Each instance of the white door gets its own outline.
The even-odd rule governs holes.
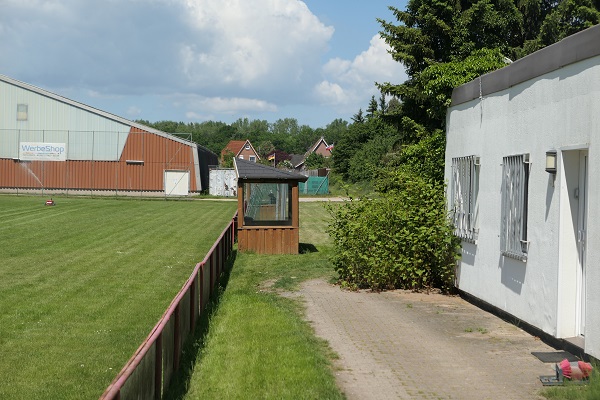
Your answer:
[[[187,196],[189,193],[189,171],[165,170],[164,179],[165,191],[165,195],[170,196]]]
[[[578,199],[579,203],[578,212],[577,239],[578,258],[577,273],[577,296],[576,325],[577,333],[583,336],[585,331],[586,295],[586,251],[587,217],[587,206],[588,160],[588,151],[581,151],[579,156],[580,170],[579,176]]]

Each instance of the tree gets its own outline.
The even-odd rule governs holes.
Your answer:
[[[325,167],[326,163],[326,160],[324,156],[320,154],[315,153],[311,153],[305,160],[305,164],[304,164],[307,169],[316,169]]]
[[[337,144],[341,137],[347,132],[348,128],[348,122],[341,119],[336,119],[328,124],[323,132],[316,131],[315,134],[319,136],[323,136],[329,144]]]
[[[387,107],[385,94],[381,93],[381,95],[379,101],[379,107],[381,114],[381,115],[385,115],[386,111],[387,111]]]
[[[228,150],[223,155],[221,163],[221,167],[226,168],[233,168],[233,160],[235,156],[234,153]]]
[[[258,153],[261,158],[267,158],[268,155],[273,153],[275,149],[275,147],[271,141],[267,140],[260,142],[260,143],[256,149]]]
[[[541,27],[539,38],[539,43],[544,46],[552,44],[566,37],[597,24],[600,22],[600,13],[598,10],[598,4],[595,5],[591,0],[563,0],[551,11],[545,19]]]
[[[346,180],[353,182],[372,179],[375,167],[379,165],[381,160],[382,156],[392,149],[398,140],[398,133],[397,129],[380,118],[370,118],[360,123],[356,122],[349,126],[346,132],[338,139],[332,154],[334,170],[341,175]],[[372,144],[368,145],[372,140]]]
[[[279,119],[271,125],[270,130],[271,133],[276,135],[280,134],[285,135],[296,135],[300,132],[300,128],[297,120],[293,118],[285,118],[283,119]]]
[[[434,121],[438,121],[439,127],[443,129],[445,125],[446,112],[451,102],[451,97],[453,89],[478,77],[486,73],[500,68],[506,65],[503,54],[497,49],[490,50],[485,48],[473,51],[471,55],[460,61],[452,61],[444,63],[434,64],[428,67],[419,75],[418,80],[417,87],[423,91],[424,95],[428,97],[427,107],[425,110],[429,118]]]
[[[375,115],[378,109],[378,104],[376,100],[375,101],[375,96],[372,96],[368,106],[367,109],[367,115],[366,113],[367,118],[373,118]]]
[[[365,117],[364,119],[362,108],[352,117],[353,122],[356,124],[360,124],[364,122],[365,121]]]
[[[408,79],[401,84],[377,83],[382,93],[394,96],[402,101],[396,112],[385,116],[386,120],[394,122],[401,132],[402,144],[406,149],[422,140],[428,140],[437,130],[445,128],[445,117],[453,88],[484,74],[504,66],[507,59],[520,57],[594,24],[600,20],[597,7],[600,0],[522,0],[518,2],[511,0],[409,0],[405,12],[390,6],[399,24],[378,19],[383,29],[381,35],[390,47],[392,57],[406,66]],[[435,176],[444,176],[436,171]]]
[[[376,189],[380,194],[374,199],[361,199],[332,211],[333,221],[330,230],[336,249],[333,261],[342,280],[351,285],[381,289],[400,287],[418,289],[432,284],[448,288],[451,282],[457,240],[453,235],[445,207],[444,188],[445,117],[453,88],[505,65],[506,59],[520,57],[599,21],[597,7],[600,0],[521,0],[517,3],[511,0],[409,0],[405,12],[390,6],[398,24],[378,20],[383,28],[381,35],[389,46],[392,57],[406,67],[408,79],[401,84],[377,83],[381,93],[398,100],[386,112],[374,118],[373,96],[364,121],[361,111],[353,117],[353,123],[337,145],[334,154],[334,165],[344,178],[352,180],[365,180],[377,177]],[[374,121],[389,121],[399,130],[396,136],[376,128]]]

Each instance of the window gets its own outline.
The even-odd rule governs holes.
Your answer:
[[[254,156],[249,156],[249,161],[254,162],[256,162],[256,157]]]
[[[28,105],[26,104],[17,104],[17,121],[27,121],[28,119]]]
[[[250,145],[251,144],[247,143],[245,145],[245,150],[250,150]]]
[[[243,155],[239,155],[238,158],[238,159],[242,159],[243,161],[244,157]]]
[[[529,173],[529,154],[522,154],[505,157],[503,158],[502,171],[502,186],[501,190],[502,200],[501,205],[502,209],[501,222],[501,251],[504,256],[526,261],[529,242],[527,240],[528,189]]]
[[[454,226],[455,226],[455,235],[463,240],[475,243],[477,238],[478,228],[478,207],[477,203],[479,180],[479,157],[473,156],[453,158],[452,163],[451,203]]]
[[[291,208],[292,204],[291,199],[291,186],[287,183],[245,183],[243,188],[244,206],[244,225],[253,226],[277,226],[281,225],[286,226],[292,224],[291,213]]]

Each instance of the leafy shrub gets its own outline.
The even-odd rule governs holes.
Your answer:
[[[459,241],[453,234],[453,228],[446,213],[443,186],[404,169],[387,172],[385,188],[380,188],[380,197],[369,199],[352,200],[340,206],[330,206],[329,211],[333,218],[327,230],[334,241],[335,251],[332,261],[344,286],[380,290],[400,288],[414,290],[421,290],[436,287],[446,291],[453,287],[455,266]]]

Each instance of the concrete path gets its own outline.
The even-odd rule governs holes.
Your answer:
[[[487,399],[542,399],[538,394],[542,387],[539,375],[553,375],[553,364],[544,364],[531,354],[532,351],[557,351],[523,331],[457,297],[396,291],[381,293],[344,291],[321,280],[314,280],[303,283],[300,294],[306,305],[307,318],[312,324],[318,336],[327,340],[340,358],[335,363],[338,384],[349,400],[358,399],[442,399],[478,400]]]

